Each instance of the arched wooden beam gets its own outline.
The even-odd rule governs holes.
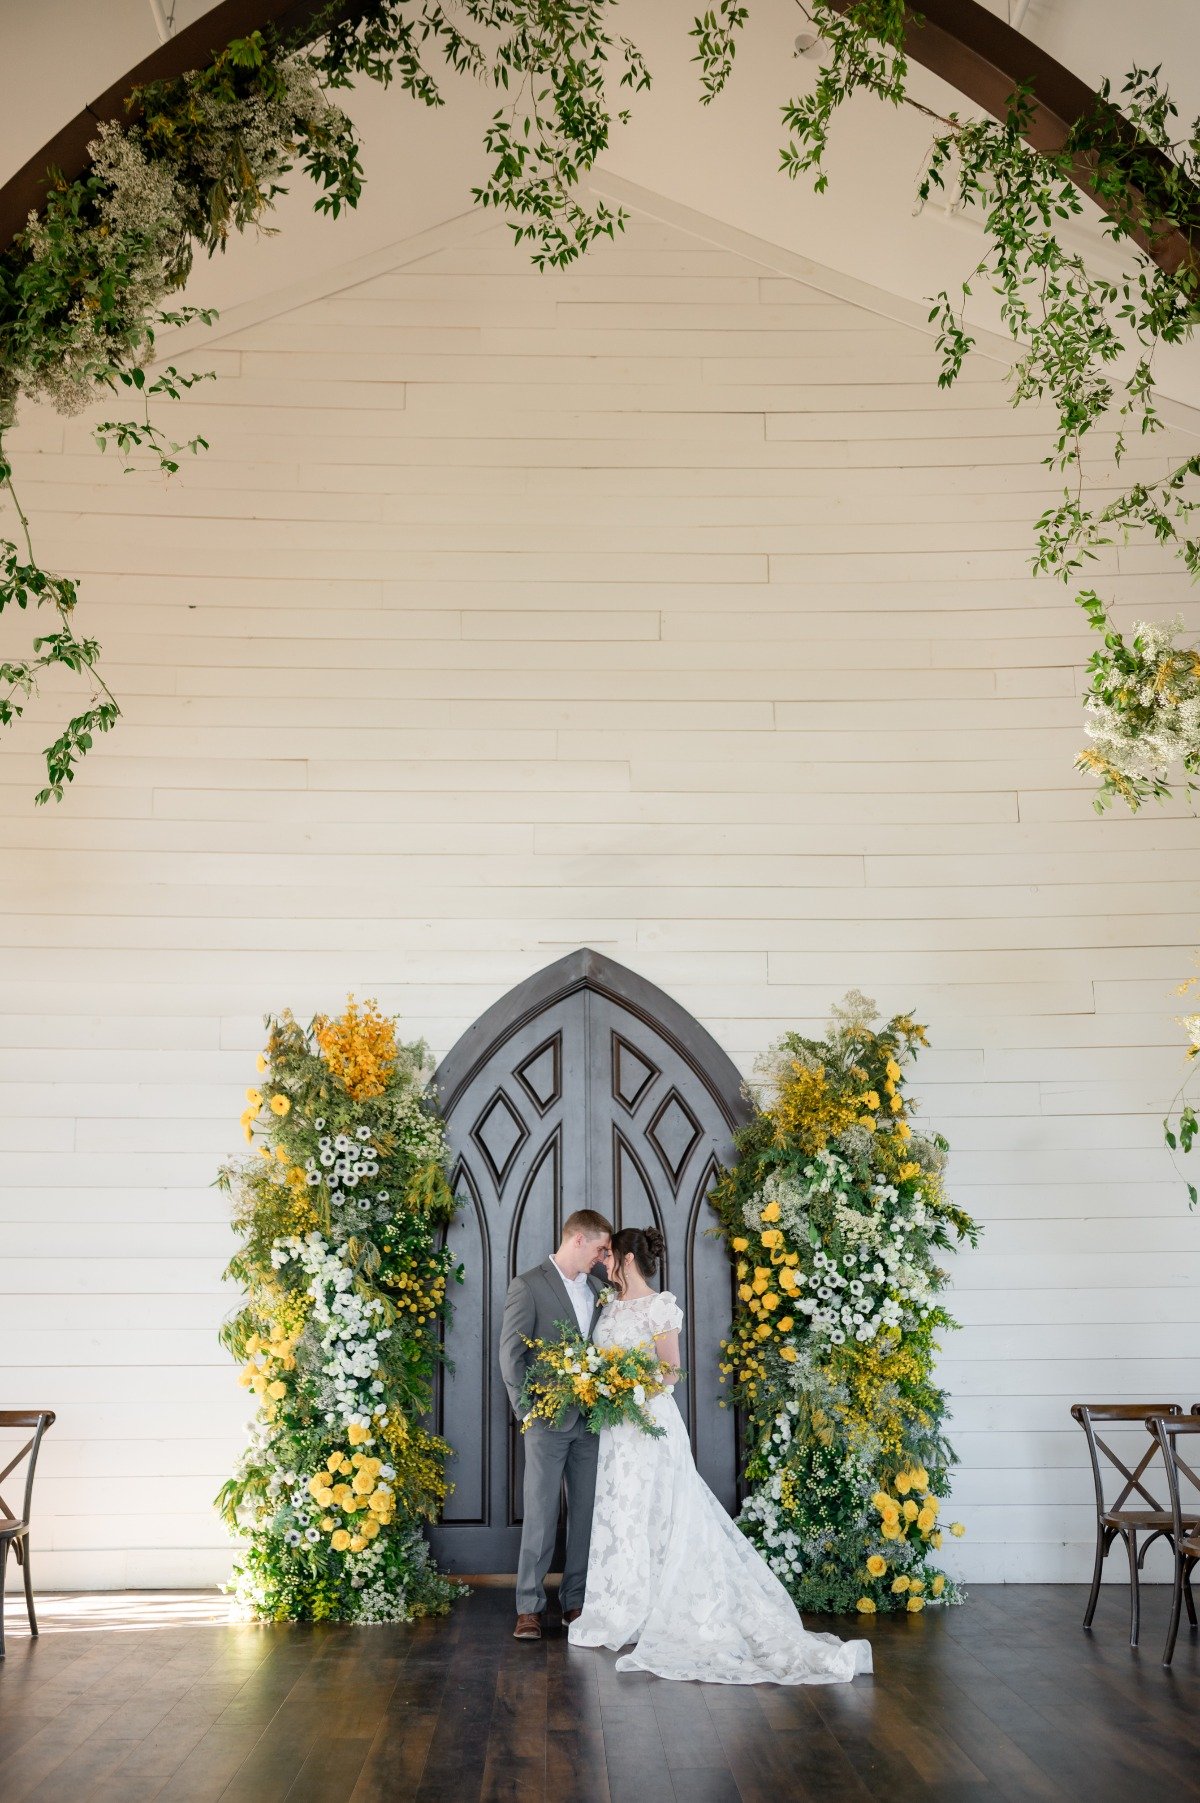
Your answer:
[[[0,190],[0,254],[6,251],[32,211],[41,211],[49,185],[48,169],[59,169],[69,182],[82,176],[90,164],[87,148],[101,123],[114,120],[126,121],[132,116],[125,103],[135,88],[206,66],[232,40],[271,28],[283,40],[303,40],[319,23],[328,25],[349,14],[362,11],[361,5],[331,5],[329,0],[222,0],[203,17],[156,49],[64,126]]]
[[[1097,112],[1100,97],[1086,83],[1033,42],[975,0],[920,0],[919,8],[906,8],[905,53],[1002,121],[1007,120],[1009,99],[1019,86],[1028,86],[1033,101],[1027,140],[1035,149],[1051,152],[1061,149],[1073,124]],[[1168,274],[1177,275],[1186,265],[1194,274],[1200,267],[1200,246],[1194,233],[1168,228],[1133,234],[1142,249]],[[1101,210],[1113,213],[1115,208],[1093,187],[1091,162],[1080,156],[1071,172],[1073,181]],[[1112,116],[1129,147],[1156,157],[1114,106]],[[851,13],[856,0],[828,0],[834,11]],[[1140,195],[1131,184],[1126,193],[1130,211],[1137,215]],[[1200,189],[1195,194],[1195,213],[1200,218]]]

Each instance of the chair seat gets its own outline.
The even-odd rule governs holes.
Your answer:
[[[29,1521],[6,1518],[0,1518],[0,1539],[15,1539],[28,1531]]]
[[[1136,1510],[1104,1511],[1100,1519],[1106,1525],[1117,1527],[1140,1527],[1156,1529],[1171,1529],[1173,1525],[1172,1511]],[[1186,1529],[1200,1528],[1200,1515],[1193,1514],[1182,1517]]]

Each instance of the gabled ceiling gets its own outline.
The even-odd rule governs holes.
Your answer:
[[[700,0],[624,0],[618,26],[642,47],[655,79],[651,92],[633,98],[631,123],[616,130],[604,171],[912,302],[962,281],[984,246],[976,224],[937,205],[916,214],[913,197],[929,140],[928,124],[913,113],[857,100],[837,123],[829,159],[830,187],[822,197],[779,173],[780,105],[814,80],[815,60],[795,57],[792,43],[806,21],[793,0],[749,0],[751,13],[728,92],[707,110],[699,105],[687,29]],[[348,101],[362,132],[368,183],[357,214],[334,222],[314,216],[302,178],[276,212],[278,236],[234,243],[225,257],[197,266],[189,298],[226,308],[279,291],[412,236],[470,209],[470,188],[485,166],[480,137],[496,101],[494,92],[451,74],[445,80],[446,107],[430,112],[399,92],[366,85]],[[74,111],[153,49],[159,40],[151,0],[0,0],[0,174],[15,171]],[[1200,111],[1200,29],[1190,0],[1028,0],[1020,28],[1094,86],[1107,74],[1118,80],[1133,63],[1161,64],[1187,119]],[[1158,354],[1158,374],[1163,393],[1200,406],[1200,344]],[[961,103],[952,91],[923,69],[913,68],[912,91],[942,113]],[[203,0],[176,0],[175,19],[184,26],[207,10]],[[997,314],[985,295],[975,305],[978,324],[993,326]],[[1081,237],[1096,243],[1099,225],[1089,213]],[[1010,0],[987,0],[993,11],[1008,17]]]

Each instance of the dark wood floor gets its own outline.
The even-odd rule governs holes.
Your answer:
[[[1185,1629],[1170,1673],[1159,1665],[1166,1595],[1148,1591],[1140,1655],[1126,1645],[1122,1590],[1105,1591],[1094,1636],[1080,1632],[1083,1591],[1069,1587],[977,1587],[964,1608],[872,1623],[877,1676],[844,1686],[795,1689],[674,1684],[638,1674],[617,1677],[610,1654],[570,1649],[557,1631],[536,1645],[511,1640],[512,1592],[480,1588],[447,1621],[367,1629],[228,1626],[210,1595],[47,1598],[41,1640],[28,1640],[16,1597],[9,1600],[9,1656],[0,1668],[0,1796],[4,1803],[217,1803],[464,1803],[507,1798],[526,1803],[773,1803],[789,1800],[986,1803],[991,1799],[1136,1803],[1200,1796],[1200,1650]]]

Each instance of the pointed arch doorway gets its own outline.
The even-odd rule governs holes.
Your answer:
[[[522,1446],[497,1366],[497,1343],[505,1295],[512,1275],[539,1262],[556,1245],[563,1220],[576,1206],[597,1208],[618,1226],[657,1225],[668,1247],[660,1285],[676,1293],[686,1314],[682,1354],[688,1376],[679,1396],[701,1473],[728,1508],[736,1502],[736,1431],[732,1411],[718,1408],[718,1343],[730,1324],[733,1276],[723,1245],[704,1231],[716,1223],[706,1197],[718,1167],[732,1157],[734,1131],[749,1117],[737,1068],[708,1032],[673,999],[632,971],[585,947],[529,977],[487,1010],[442,1060],[433,1079],[446,1118],[459,1211],[447,1238],[467,1271],[446,1340],[454,1371],[441,1377],[435,1404],[435,1425],[455,1449],[449,1473],[455,1484],[442,1522],[430,1533],[436,1554],[451,1570],[515,1572],[521,1526]]]

